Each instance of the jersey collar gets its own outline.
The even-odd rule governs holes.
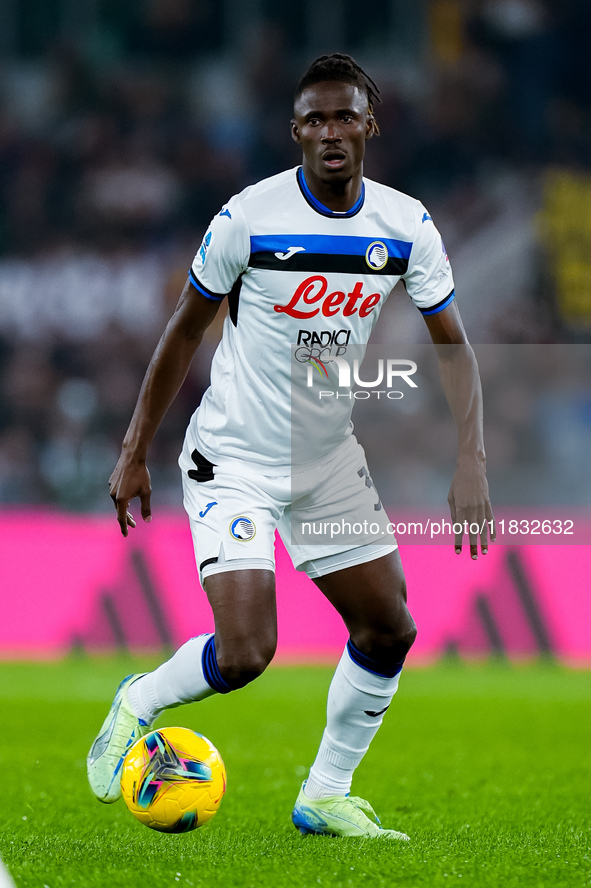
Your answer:
[[[314,210],[322,215],[333,218],[349,218],[355,215],[360,211],[364,204],[365,196],[365,185],[362,180],[361,195],[355,204],[348,211],[342,212],[336,212],[327,207],[315,198],[308,186],[303,171],[303,167],[297,168],[297,181],[301,191],[306,201]]]

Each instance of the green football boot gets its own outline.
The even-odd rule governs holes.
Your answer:
[[[144,674],[133,674],[125,678],[119,686],[108,714],[87,756],[87,770],[88,780],[93,793],[103,803],[113,803],[121,796],[120,773],[124,758],[130,748],[135,741],[149,732],[151,726],[134,715],[129,706],[127,692],[132,682],[140,678]]]
[[[315,800],[309,799],[304,792],[305,782],[301,789],[291,816],[292,822],[302,835],[312,834],[339,837],[375,838],[403,841],[409,841],[409,837],[401,832],[382,828],[372,807],[366,800],[356,797],[333,796]]]

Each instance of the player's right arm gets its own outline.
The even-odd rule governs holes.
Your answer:
[[[135,409],[123,443],[119,460],[109,480],[110,493],[117,511],[117,518],[123,535],[127,536],[129,527],[135,527],[135,522],[129,511],[129,506],[132,499],[139,497],[141,505],[141,514],[144,521],[151,521],[150,499],[151,495],[150,477],[146,462],[148,448],[167,411],[185,379],[194,354],[202,339],[204,332],[213,320],[219,307],[220,301],[209,299],[195,288],[188,279],[177,306],[154,352],[142,384]]]
[[[417,216],[418,224],[411,253],[408,272],[403,276],[409,294],[423,315],[438,355],[439,371],[444,392],[458,429],[458,460],[448,498],[453,524],[469,530],[470,553],[474,560],[478,557],[478,539],[479,535],[483,554],[488,551],[488,527],[491,531],[490,538],[494,541],[494,519],[489,497],[483,436],[483,418],[481,384],[475,356],[466,336],[456,303],[452,271],[442,239],[428,212],[419,203]],[[455,553],[461,553],[463,532],[455,535]],[[476,523],[479,529],[477,535],[471,531]]]

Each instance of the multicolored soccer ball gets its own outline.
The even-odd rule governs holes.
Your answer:
[[[126,756],[122,767],[121,784],[123,797],[128,808],[140,822],[152,829],[169,833],[187,832],[201,826],[213,817],[220,806],[226,787],[226,770],[220,754],[206,737],[182,727],[166,727],[153,731],[136,741]]]

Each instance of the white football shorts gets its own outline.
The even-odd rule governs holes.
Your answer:
[[[277,528],[296,569],[305,571],[312,579],[353,565],[371,561],[395,550],[397,545],[389,520],[368,472],[363,448],[352,435],[330,457],[308,470],[281,475],[266,476],[237,461],[213,463],[196,450],[191,451],[186,441],[179,460],[182,474],[185,509],[189,516],[197,564],[202,582],[209,575],[226,571],[257,568],[274,570],[274,536]]]

